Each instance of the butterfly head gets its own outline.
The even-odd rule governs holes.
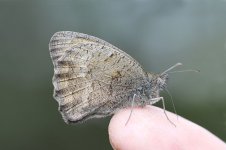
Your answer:
[[[161,91],[162,90],[165,88],[166,88],[166,82],[168,79],[168,74],[167,73],[173,69],[178,66],[181,66],[183,64],[181,63],[176,63],[176,64],[172,66],[166,70],[161,73],[162,74],[157,75],[157,85]]]
[[[166,83],[167,83],[168,78],[168,74],[164,73],[164,74],[157,75],[156,80],[155,78],[156,82],[156,85],[159,89],[160,91],[165,89],[167,85]]]
[[[167,85],[168,76],[169,75],[165,73],[163,74],[159,74],[147,73],[150,85],[150,91],[149,95],[150,93],[150,98],[154,98],[159,97],[159,92],[165,89]]]
[[[166,89],[168,77],[168,72],[174,68],[183,64],[179,63],[178,63],[174,65],[160,74],[147,73],[147,76],[150,84],[149,87],[150,85],[149,92],[147,93],[149,96],[149,98],[156,98],[160,97],[159,95],[160,91],[164,90],[165,89]]]

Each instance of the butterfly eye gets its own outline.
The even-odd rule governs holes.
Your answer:
[[[165,88],[167,84],[166,83],[167,76],[164,76],[164,78],[159,77],[157,80],[157,84],[160,89],[161,90]]]

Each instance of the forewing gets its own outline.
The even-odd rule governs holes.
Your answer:
[[[118,105],[123,101],[128,100],[129,94],[132,91],[141,84],[139,79],[145,78],[145,74],[141,66],[129,55],[110,44],[102,40],[95,37],[80,33],[66,31],[62,32],[58,32],[52,36],[49,46],[51,56],[54,66],[54,75],[53,79],[54,91],[54,98],[58,101],[60,110],[66,122],[73,122],[73,123],[81,121],[94,117],[102,117],[111,114]]]

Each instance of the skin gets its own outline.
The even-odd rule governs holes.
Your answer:
[[[215,149],[220,150],[226,149],[226,144],[221,140],[207,130],[196,124],[179,116],[177,120],[176,115],[170,112],[166,112],[170,119],[176,126],[169,122],[164,114],[162,109],[154,106],[147,106],[143,108],[133,108],[133,112],[131,117],[126,127],[125,124],[130,114],[131,108],[122,109],[113,116],[110,122],[109,127],[109,136],[110,142],[114,150],[148,150],[152,149],[157,150],[159,149],[164,150],[164,149],[171,150],[200,150],[211,150]]]

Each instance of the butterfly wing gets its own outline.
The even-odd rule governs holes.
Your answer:
[[[80,33],[68,31],[62,31],[54,34],[50,41],[49,46],[50,53],[54,66],[54,74],[53,78],[54,92],[54,98],[58,101],[60,110],[66,123],[74,123],[86,120],[95,117],[103,117],[111,114],[120,106],[127,101],[131,95],[131,92],[141,84],[139,79],[144,79],[146,75],[139,63],[130,56],[112,45],[98,38],[88,35]]]

